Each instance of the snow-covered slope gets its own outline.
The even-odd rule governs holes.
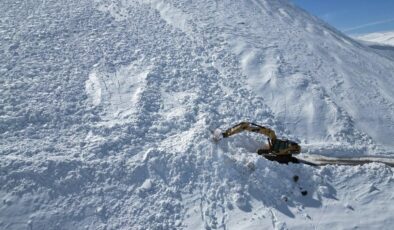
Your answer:
[[[357,40],[373,49],[378,53],[392,60],[394,60],[394,32],[385,32],[383,33],[373,33],[355,37]]]
[[[394,46],[394,32],[390,31],[388,32],[379,32],[367,34],[359,36],[357,36],[358,39],[366,41],[378,43]]]
[[[0,163],[0,229],[168,229],[304,229],[373,228],[386,229],[393,224],[393,170],[382,164],[371,164],[363,166],[327,166],[316,168],[305,165],[282,165],[262,159],[254,153],[265,139],[261,136],[242,134],[215,144],[210,141],[210,128],[225,128],[242,120],[254,121],[272,127],[279,136],[300,141],[305,154],[347,155],[392,155],[394,147],[392,137],[394,133],[394,62],[355,42],[285,1],[229,1],[96,0],[62,1],[51,0],[34,2],[16,1],[3,1],[0,13],[0,82],[0,152],[2,159]]]

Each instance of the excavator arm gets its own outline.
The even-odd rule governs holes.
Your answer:
[[[226,138],[244,131],[248,131],[257,133],[262,134],[268,137],[269,145],[269,149],[259,149],[257,153],[262,154],[271,153],[277,155],[286,155],[297,154],[301,152],[301,147],[296,143],[292,141],[287,140],[283,140],[277,139],[275,132],[269,128],[263,126],[248,122],[242,122],[228,129],[221,133],[222,138]]]
[[[224,132],[223,133],[223,137],[225,137],[225,138],[238,133],[245,131],[247,131],[259,133],[267,136],[270,140],[274,140],[276,139],[276,135],[274,131],[266,127],[258,125],[253,123],[246,122],[242,122],[228,129]]]

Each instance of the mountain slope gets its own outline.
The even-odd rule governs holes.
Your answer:
[[[357,39],[361,42],[373,49],[380,54],[392,60],[394,60],[394,33],[392,32],[385,32],[383,33],[373,33],[355,37]]]
[[[379,32],[375,33],[372,33],[359,36],[357,36],[358,39],[366,41],[372,42],[389,45],[394,46],[394,32]]]
[[[393,133],[393,62],[344,36],[284,1],[97,1],[93,4],[89,1],[40,1],[36,3],[4,1],[4,9],[1,13],[1,58],[8,61],[0,62],[1,82],[0,146],[2,158],[0,165],[0,190],[3,200],[0,205],[0,227],[6,229],[45,228],[68,229],[173,229],[177,228],[236,229],[252,229],[256,226],[279,229],[317,227],[326,229],[337,228],[384,228],[392,224],[391,216],[394,206],[386,205],[392,201],[393,171],[382,163],[355,167],[329,166],[318,168],[301,165],[282,165],[264,160],[253,153],[266,138],[260,136],[243,134],[216,144],[210,141],[210,129],[227,127],[242,120],[256,121],[274,129],[279,136],[300,140],[305,152],[339,155],[390,154],[393,148],[390,137]],[[365,218],[373,213],[378,219]],[[294,175],[301,179],[294,183]]]

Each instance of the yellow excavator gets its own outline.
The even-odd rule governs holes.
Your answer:
[[[298,154],[302,151],[300,145],[293,141],[287,140],[278,139],[275,133],[272,129],[256,124],[248,122],[242,122],[238,124],[224,131],[224,132],[217,128],[213,133],[213,138],[216,142],[222,139],[222,138],[226,138],[244,131],[254,132],[257,133],[262,134],[268,137],[268,146],[264,146],[256,151],[258,154],[263,156],[269,160],[277,161],[280,163],[289,163],[287,162],[299,163],[297,158],[292,157],[292,154]]]

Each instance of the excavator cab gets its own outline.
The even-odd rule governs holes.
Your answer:
[[[272,141],[268,139],[269,144],[260,149],[256,152],[260,155],[268,154],[281,155],[287,155],[298,154],[301,152],[301,148],[297,143],[292,141],[286,140],[274,139],[276,140]]]
[[[295,142],[288,140],[284,140],[276,139],[272,141],[271,140],[272,148],[272,153],[276,154],[277,155],[299,154],[301,151],[301,147]]]

